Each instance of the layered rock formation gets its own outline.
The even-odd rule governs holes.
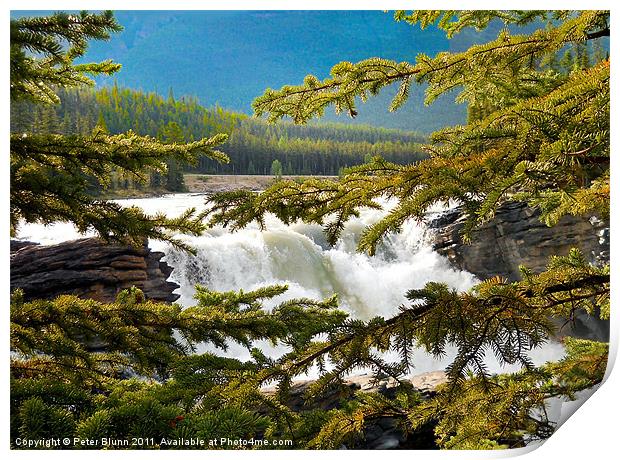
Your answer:
[[[160,260],[164,254],[160,252],[152,252],[146,245],[142,247],[108,244],[97,238],[86,238],[43,247],[35,243],[11,241],[11,272],[10,276],[11,290],[18,288],[24,290],[26,299],[43,298],[52,298],[62,294],[72,294],[85,298],[90,298],[103,302],[112,302],[121,290],[134,286],[142,289],[148,299],[170,302],[174,301],[180,297],[172,292],[180,286],[167,280],[173,268]]]
[[[609,261],[609,231],[608,224],[594,217],[590,218],[566,216],[555,226],[549,227],[539,220],[540,212],[529,207],[525,203],[511,202],[500,206],[494,218],[474,232],[471,244],[463,244],[461,233],[466,218],[458,207],[430,221],[429,226],[436,230],[433,239],[433,246],[436,251],[445,256],[460,269],[469,271],[481,279],[498,275],[513,281],[519,279],[519,265],[524,265],[536,272],[544,271],[550,255],[566,255],[571,247],[579,247],[592,263],[605,263]]]
[[[466,218],[461,210],[457,208],[441,214],[430,220],[429,226],[433,231],[432,239],[433,247],[437,252],[447,257],[455,267],[472,273],[482,280],[497,275],[512,281],[520,280],[519,265],[523,265],[536,272],[543,272],[551,255],[566,255],[572,246],[580,249],[592,264],[605,264],[609,262],[609,223],[594,217],[585,217],[565,216],[554,227],[548,227],[539,220],[540,212],[529,207],[524,203],[510,202],[499,207],[494,218],[482,226],[473,233],[470,244],[464,244],[461,235]],[[561,332],[582,337],[608,340],[609,332],[609,324],[588,315],[580,315],[573,324],[572,330]]]

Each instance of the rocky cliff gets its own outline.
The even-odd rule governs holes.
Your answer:
[[[564,216],[556,226],[548,227],[539,220],[540,212],[529,207],[524,203],[512,202],[500,206],[494,218],[474,232],[470,244],[464,244],[461,235],[465,220],[465,216],[459,208],[440,214],[430,220],[429,225],[432,231],[431,241],[435,250],[446,257],[459,269],[469,271],[482,280],[497,275],[504,277],[511,281],[519,279],[519,265],[524,265],[536,272],[544,272],[549,256],[554,255],[566,255],[572,247],[580,248],[591,263],[602,264],[609,262],[609,223],[594,217],[582,217]],[[609,328],[608,322],[599,321],[590,316],[583,315],[576,320],[570,335],[607,340]]]
[[[171,302],[180,297],[172,292],[180,286],[166,280],[173,269],[160,260],[165,254],[151,251],[146,244],[142,247],[108,244],[97,238],[86,238],[47,246],[27,242],[11,241],[10,272],[11,290],[18,288],[24,289],[26,299],[43,298],[52,298],[61,294],[74,294],[84,298],[91,298],[103,302],[112,302],[121,290],[134,286],[140,288],[149,299]]]
[[[607,263],[609,259],[609,224],[594,217],[589,218],[566,216],[555,226],[549,228],[539,220],[540,213],[523,203],[508,203],[501,206],[493,219],[474,232],[471,244],[463,244],[461,233],[465,220],[463,213],[457,208],[432,219],[429,226],[435,230],[433,237],[433,246],[436,251],[445,256],[458,268],[469,271],[481,279],[499,275],[513,281],[519,279],[519,265],[524,265],[536,272],[542,272],[545,268],[550,255],[566,255],[571,247],[579,247],[592,263]]]

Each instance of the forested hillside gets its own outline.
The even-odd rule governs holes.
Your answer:
[[[84,58],[84,62],[112,59],[123,64],[122,69],[112,77],[98,76],[97,83],[111,86],[115,78],[121,86],[164,93],[172,86],[177,94],[195,95],[203,105],[210,107],[217,104],[228,109],[250,114],[252,101],[268,87],[276,88],[291,82],[301,82],[308,72],[326,76],[333,65],[344,59],[354,61],[378,55],[397,60],[410,60],[419,52],[431,54],[491,37],[486,31],[474,33],[450,43],[441,32],[433,27],[423,32],[394,22],[392,15],[381,11],[118,11],[117,18],[124,29],[105,42],[92,42]],[[466,106],[453,104],[453,97],[446,97],[432,107],[423,107],[423,87],[412,89],[412,99],[418,103],[408,105],[402,112],[388,112],[389,96],[369,101],[366,109],[353,119],[344,114],[337,116],[331,110],[326,114],[329,120],[346,123],[364,124],[419,131],[427,133],[450,124],[463,123],[465,116]],[[12,17],[31,16],[36,12],[11,12]],[[42,11],[35,14],[48,14]]]
[[[176,98],[172,92],[165,98],[155,93],[146,93],[114,85],[96,90],[89,88],[59,90],[60,105],[37,105],[24,102],[11,105],[11,131],[18,132],[73,134],[89,134],[97,125],[112,134],[123,133],[131,129],[138,134],[152,136],[167,142],[182,142],[195,140],[226,132],[230,139],[220,147],[232,160],[227,164],[216,163],[205,157],[199,159],[197,165],[183,165],[184,171],[224,174],[273,174],[274,161],[281,174],[303,174],[336,175],[345,167],[362,164],[377,154],[392,162],[405,164],[424,157],[418,144],[425,139],[419,134],[383,128],[329,123],[301,126],[290,123],[269,124],[264,121],[217,107],[208,109],[201,106],[195,98]],[[181,165],[169,164],[168,178],[151,175],[150,180],[152,188],[162,186],[171,191],[182,190]],[[123,188],[128,178],[121,181],[113,181],[112,188]]]

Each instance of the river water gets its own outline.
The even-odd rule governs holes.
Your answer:
[[[194,305],[194,285],[200,284],[214,290],[249,290],[273,284],[286,284],[290,289],[284,294],[264,303],[269,308],[291,298],[324,298],[334,294],[338,295],[340,306],[356,318],[367,319],[377,315],[388,317],[397,312],[399,306],[406,303],[405,293],[410,289],[421,288],[429,281],[443,282],[460,291],[468,290],[477,280],[472,274],[452,268],[446,259],[432,250],[428,237],[429,231],[424,224],[411,221],[406,224],[401,232],[388,235],[380,245],[375,256],[371,257],[355,251],[357,242],[364,227],[377,221],[385,214],[386,210],[363,210],[358,217],[348,222],[337,245],[331,248],[327,243],[319,226],[300,223],[286,226],[274,217],[267,217],[265,230],[261,231],[255,223],[235,233],[220,227],[211,229],[201,236],[180,236],[198,250],[195,256],[158,241],[148,242],[151,248],[165,253],[164,260],[174,269],[169,279],[179,284],[180,303],[185,306]],[[174,194],[153,198],[118,200],[124,205],[136,205],[150,213],[162,212],[171,217],[179,215],[189,207],[204,209],[204,194]],[[18,238],[48,245],[81,237],[72,224],[56,223],[51,225],[25,224],[19,230]],[[415,356],[415,373],[443,369],[455,354],[451,349],[440,361],[420,350]],[[532,352],[532,358],[537,364],[560,357],[564,352],[560,344],[551,343]],[[248,351],[232,343],[225,354],[243,359],[249,358]],[[266,343],[256,343],[272,356],[277,356],[286,350],[281,347],[274,347]],[[512,368],[500,368],[490,355],[488,361],[490,370],[495,372],[508,371]],[[214,351],[208,344],[200,349]],[[384,208],[389,209],[391,205],[386,201]],[[387,358],[397,358],[388,353]]]

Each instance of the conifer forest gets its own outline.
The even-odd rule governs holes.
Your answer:
[[[414,11],[184,12],[10,12],[10,449],[24,449],[320,449],[516,449],[537,446],[555,433],[571,402],[584,400],[601,385],[608,367],[610,303],[610,11],[418,10]],[[256,55],[255,82],[240,87],[226,65],[206,58],[215,54],[223,60],[249,48]],[[304,20],[321,22],[312,48],[286,33],[286,24],[301,24]],[[203,67],[200,73],[175,64],[168,43],[187,42],[187,53]],[[217,18],[246,24],[245,31],[218,43]],[[333,27],[343,16],[351,20],[353,31]],[[291,56],[303,46],[304,69]],[[246,100],[245,94],[258,83],[262,90]],[[201,94],[183,91],[191,84],[201,86]],[[273,49],[272,36],[283,43],[281,53]],[[143,87],[129,77],[144,73]]]

